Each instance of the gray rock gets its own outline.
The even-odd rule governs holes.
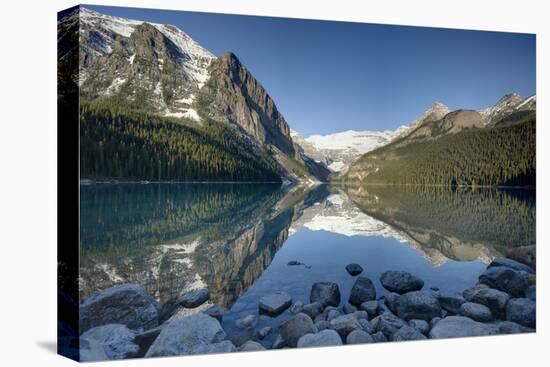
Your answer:
[[[387,294],[386,294],[384,298],[384,304],[395,314],[397,314],[396,305],[397,307],[397,301],[400,297],[401,296],[397,293],[391,292]]]
[[[276,316],[280,314],[290,307],[292,303],[291,297],[285,292],[278,292],[261,297],[259,303],[259,312],[267,314],[271,316]]]
[[[311,318],[307,315],[303,313],[298,313],[293,317],[283,322],[280,326],[280,331],[281,335],[287,346],[292,347],[296,347],[298,340],[304,335],[318,332]]]
[[[532,301],[536,301],[536,285],[532,285],[528,287],[525,292],[525,297],[532,300]]]
[[[429,335],[431,339],[462,337],[476,336],[493,335],[498,333],[498,327],[488,324],[478,322],[463,316],[450,316],[442,319],[435,324],[430,331]]]
[[[436,317],[431,320],[430,321],[430,328],[433,328],[435,324],[436,325],[442,318],[440,317]]]
[[[524,297],[526,289],[529,285],[526,277],[519,272],[503,266],[497,267],[489,267],[479,278],[480,283],[488,285],[489,287],[498,289],[509,294],[514,297]]]
[[[367,301],[360,305],[359,309],[363,310],[367,312],[370,318],[377,316],[379,307],[378,305],[378,301],[374,300],[372,301]]]
[[[363,269],[360,265],[356,264],[348,264],[346,267],[347,272],[351,275],[354,276],[356,276],[362,273]]]
[[[318,315],[313,319],[314,323],[321,321],[326,321],[327,315],[323,313],[322,313]]]
[[[110,360],[131,358],[136,357],[139,351],[139,346],[134,342],[136,333],[125,326],[120,324],[110,324],[92,328],[88,330],[80,336],[80,343],[87,346],[85,355],[86,361],[99,360],[103,358],[103,354]]]
[[[155,328],[148,330],[136,335],[134,341],[139,347],[138,357],[143,357],[154,341],[158,336],[162,330],[167,324],[162,324]]]
[[[399,297],[396,303],[397,316],[406,320],[419,319],[428,321],[435,317],[441,316],[441,308],[439,302],[436,297],[434,297],[430,291],[414,291],[405,294]]]
[[[119,324],[126,325],[129,329],[142,330],[146,330],[157,326],[160,308],[157,302],[140,287],[132,284],[125,284],[110,288],[95,294],[80,305],[80,332],[82,333],[93,327],[109,324]]]
[[[416,329],[412,327],[408,326],[403,326],[403,327],[393,334],[391,338],[392,341],[401,341],[422,340],[427,339],[425,335],[424,335]]]
[[[460,309],[461,305],[466,302],[465,298],[459,295],[439,295],[438,299],[442,308],[452,314],[458,314]]]
[[[329,329],[330,327],[330,322],[323,320],[321,321],[315,322],[315,325],[318,331],[323,331],[321,330]]]
[[[257,318],[256,315],[250,314],[252,315],[248,315],[238,320],[237,321],[237,325],[242,327],[247,328],[253,327],[256,323],[257,322]]]
[[[88,362],[101,361],[110,360],[106,353],[102,344],[96,340],[90,339],[82,339],[81,337],[79,344],[79,362]]]
[[[460,315],[473,319],[474,321],[485,322],[490,322],[493,318],[491,312],[489,308],[483,305],[476,303],[466,302],[461,305],[459,312]]]
[[[201,288],[203,289],[194,290],[180,295],[176,302],[177,304],[182,306],[186,308],[195,308],[201,305],[206,302],[209,298],[210,294],[208,288]]]
[[[367,301],[376,300],[376,291],[374,286],[372,282],[369,278],[360,276],[357,279],[354,285],[351,290],[349,301],[352,305],[359,306],[363,303]]]
[[[227,340],[223,340],[223,341],[215,343],[209,344],[203,344],[199,346],[194,354],[200,354],[221,353],[235,352],[238,350],[235,346],[231,341]]]
[[[203,313],[215,318],[220,322],[221,322],[226,311],[225,309],[219,306],[215,305],[214,305],[210,307]]]
[[[509,300],[506,309],[506,320],[509,321],[515,322],[526,327],[534,328],[536,325],[536,303],[528,298],[515,298]]]
[[[535,273],[534,269],[527,265],[511,259],[507,258],[500,258],[502,259],[497,259],[493,261],[489,264],[488,268],[493,267],[505,267],[518,271],[523,271],[528,273],[533,274]]]
[[[343,311],[346,315],[347,314],[353,313],[358,310],[357,309],[356,307],[348,303],[346,303],[343,307]]]
[[[333,330],[326,329],[314,334],[312,333],[301,336],[296,345],[300,348],[305,347],[317,347],[330,346],[343,345],[342,340],[338,333]]]
[[[222,345],[213,346],[213,344],[220,343],[225,339],[226,335],[219,322],[214,318],[202,313],[199,313],[177,320],[169,322],[163,329],[149,349],[145,356],[148,357],[169,356],[199,354],[213,352],[217,352],[221,349],[231,349],[227,342]]]
[[[380,280],[383,287],[391,292],[394,292],[399,294],[403,294],[408,292],[420,290],[424,286],[424,282],[419,278],[405,271],[386,271],[381,275]]]
[[[366,319],[361,318],[358,321],[361,327],[361,329],[369,334],[374,334],[376,331],[371,323]]]
[[[421,333],[425,335],[428,335],[430,328],[430,326],[428,322],[424,320],[414,319],[409,321],[409,326],[415,329]]]
[[[328,306],[332,306],[336,307],[339,305],[341,297],[339,289],[336,283],[323,282],[313,283],[310,294],[310,303],[319,302],[325,307]]]
[[[265,349],[260,343],[252,341],[248,341],[239,347],[239,351],[258,351],[265,350]]]
[[[384,333],[379,331],[370,335],[372,336],[374,342],[376,343],[381,342],[386,342],[388,341]]]
[[[346,344],[357,344],[372,343],[375,341],[374,340],[371,335],[370,335],[366,332],[365,331],[360,329],[355,329],[357,330],[353,330],[347,335],[346,340]]]
[[[258,338],[261,340],[263,340],[266,336],[270,334],[272,330],[272,327],[268,326],[266,326],[258,331]]]
[[[534,332],[535,330],[531,328],[526,327],[514,322],[510,321],[502,321],[498,323],[498,333],[501,334],[512,334],[525,333]]]
[[[383,332],[386,337],[390,337],[398,330],[402,327],[406,325],[405,321],[399,318],[390,312],[386,312],[374,318],[371,322],[376,331]]]
[[[336,318],[340,317],[342,315],[340,311],[338,310],[330,310],[328,313],[327,317],[327,321],[329,321],[329,322]]]
[[[287,346],[286,343],[283,338],[280,334],[278,334],[273,343],[271,347],[271,349],[281,349],[286,347]]]
[[[368,319],[368,313],[366,311],[362,311],[356,311],[352,313],[357,319]]]
[[[504,319],[506,314],[506,305],[510,297],[507,293],[494,289],[479,285],[472,288],[465,290],[463,294],[465,299],[470,302],[482,304],[488,307],[491,311],[494,316],[498,318]]]
[[[296,301],[291,305],[290,310],[291,313],[296,314],[302,312],[304,305],[305,304],[301,301]]]
[[[348,315],[343,315],[331,320],[330,322],[331,328],[338,332],[343,339],[345,339],[349,333],[353,330],[362,328],[358,320],[355,316],[351,314],[346,314]]]
[[[312,302],[314,303],[307,304],[303,306],[302,312],[306,314],[312,318],[313,319],[323,312],[323,306],[321,302]]]

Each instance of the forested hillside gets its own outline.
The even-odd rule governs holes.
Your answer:
[[[97,101],[93,102],[81,101],[80,108],[80,136],[81,140],[80,157],[81,178],[105,179],[173,180],[244,181],[280,181],[280,175],[275,161],[239,134],[235,134],[232,127],[213,122],[204,122],[200,124],[182,119],[167,118],[108,101]]]
[[[516,186],[535,185],[536,175],[535,147],[536,120],[533,112],[520,121],[503,124],[490,128],[473,128],[435,138],[419,139],[401,139],[365,155],[355,163],[346,177],[345,181],[371,184],[430,185],[512,185]]]

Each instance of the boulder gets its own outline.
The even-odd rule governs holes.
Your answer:
[[[459,295],[439,295],[438,299],[442,308],[452,314],[458,314],[460,309],[461,305],[466,302],[465,298]]]
[[[398,330],[402,327],[406,325],[405,321],[399,318],[390,312],[386,312],[374,318],[371,323],[375,330],[384,333],[385,336],[389,338]]]
[[[147,330],[141,333],[136,335],[134,341],[139,347],[139,352],[137,357],[143,357],[154,341],[158,336],[162,330],[167,324],[161,324],[155,328]]]
[[[321,330],[329,329],[330,327],[330,322],[323,320],[321,321],[315,322],[315,325],[318,331],[323,331]]]
[[[358,319],[368,319],[368,313],[366,311],[362,311],[356,311],[351,314],[354,316]]]
[[[525,297],[531,299],[532,301],[536,301],[536,285],[531,285],[526,289],[525,293]]]
[[[405,271],[386,271],[381,275],[380,280],[381,283],[384,288],[391,292],[394,292],[399,294],[403,294],[408,292],[420,290],[424,286],[424,282],[419,278]]]
[[[513,334],[522,333],[535,332],[535,330],[531,328],[526,327],[514,322],[510,321],[502,321],[498,323],[498,333],[501,334]]]
[[[342,338],[344,340],[351,331],[356,329],[360,329],[361,325],[356,317],[352,314],[346,314],[348,315],[343,315],[331,320],[330,322],[331,328],[338,332]]]
[[[130,284],[125,284],[110,288],[95,294],[82,303],[80,307],[80,332],[82,333],[94,327],[109,324],[121,324],[126,326],[130,329],[141,330],[145,330],[156,327],[158,324],[159,312],[160,308],[156,300],[147,294],[144,289],[138,286]]]
[[[480,322],[490,322],[493,318],[491,312],[489,308],[481,304],[469,302],[464,302],[461,306],[459,313],[461,315]]]
[[[536,303],[528,298],[513,298],[515,299],[510,299],[506,307],[506,320],[514,322],[526,327],[532,328],[536,327]]]
[[[291,313],[296,314],[300,312],[302,312],[304,305],[305,304],[301,301],[296,301],[291,305],[290,310]]]
[[[252,341],[248,341],[239,347],[239,351],[258,351],[265,350],[265,349],[260,343]]]
[[[527,265],[536,270],[536,245],[530,245],[528,246],[522,246],[508,249],[506,253],[506,257]]]
[[[399,297],[396,303],[397,316],[406,320],[419,319],[428,321],[435,317],[441,317],[441,308],[439,302],[436,297],[434,297],[432,293],[428,291],[414,291],[405,294]]]
[[[429,325],[430,323],[430,328],[433,328],[435,324],[436,324],[443,318],[439,317],[436,317],[431,320],[430,319]]]
[[[346,267],[347,272],[351,275],[354,276],[356,276],[362,273],[363,269],[360,265],[356,264],[348,264]]]
[[[347,314],[353,313],[357,311],[357,308],[354,306],[348,303],[346,303],[343,307],[343,311],[346,315]]]
[[[281,335],[287,346],[292,347],[296,347],[298,340],[303,336],[307,334],[316,333],[317,330],[311,318],[307,315],[303,313],[298,313],[293,317],[285,321],[279,326]]]
[[[519,262],[512,259],[504,258],[500,258],[502,259],[496,259],[489,264],[488,268],[493,267],[506,267],[516,271],[523,271],[532,274],[536,273],[535,272],[533,268],[525,264]]]
[[[506,314],[506,305],[510,297],[507,293],[494,289],[479,285],[472,288],[465,290],[463,293],[465,299],[470,302],[477,303],[487,306],[491,311],[494,316],[501,319],[504,319]]]
[[[136,333],[125,326],[120,324],[110,324],[92,328],[88,330],[80,336],[80,343],[87,346],[85,355],[86,361],[99,360],[105,355],[109,360],[133,358],[137,356],[139,351],[139,346],[134,342]]]
[[[238,350],[235,346],[231,341],[227,340],[223,340],[223,341],[215,343],[209,344],[204,344],[199,346],[194,354],[199,354],[220,353],[224,353],[235,352]]]
[[[401,341],[422,340],[427,339],[425,335],[424,335],[416,329],[412,327],[408,326],[404,326],[401,328],[392,335],[391,340],[392,341]]]
[[[264,313],[271,316],[276,316],[280,314],[290,307],[292,303],[291,297],[285,292],[277,292],[261,297],[259,303],[259,309],[260,313]]]
[[[397,301],[398,300],[400,296],[398,293],[391,292],[387,294],[386,294],[384,298],[384,303],[388,308],[389,310],[395,314],[397,313],[396,309]]]
[[[210,316],[215,318],[220,322],[221,322],[226,311],[225,309],[221,307],[216,305],[213,305],[203,312]]]
[[[378,305],[378,301],[374,300],[373,301],[369,301],[362,303],[358,308],[367,312],[369,317],[371,318],[375,317],[378,313],[379,306]]]
[[[349,303],[355,306],[359,306],[363,303],[367,301],[376,300],[376,291],[374,286],[372,282],[369,278],[360,276],[356,280],[354,285],[351,290],[351,293],[349,299]]]
[[[340,317],[342,315],[340,311],[338,310],[330,310],[327,315],[327,321],[329,321],[329,322],[336,318]]]
[[[388,341],[384,333],[382,332],[378,332],[371,334],[372,337],[374,342],[376,343],[381,342],[386,342]]]
[[[374,340],[371,335],[370,335],[366,332],[365,331],[360,329],[355,329],[357,330],[353,330],[347,335],[346,340],[346,344],[357,344],[372,343],[375,341]]]
[[[210,295],[208,288],[201,288],[203,289],[192,290],[194,291],[187,292],[179,296],[176,302],[177,305],[180,305],[186,308],[195,308],[199,306],[208,301]]]
[[[366,319],[360,318],[362,319],[358,319],[358,321],[361,327],[361,329],[369,334],[372,334],[376,332],[376,331],[372,324]]]
[[[187,355],[218,352],[225,351],[231,351],[232,347],[228,343],[218,344],[225,339],[226,335],[219,322],[214,318],[202,313],[199,313],[177,320],[169,322],[163,329],[149,349],[145,356],[149,357],[166,356]]]
[[[430,328],[430,326],[428,322],[424,320],[414,319],[413,319],[409,321],[409,326],[415,329],[421,333],[425,335],[428,335]]]
[[[498,333],[498,327],[494,325],[481,323],[463,316],[448,316],[438,321],[431,329],[429,335],[432,339],[476,336],[493,335]]]
[[[496,267],[489,267],[479,278],[480,283],[488,285],[489,287],[498,289],[511,295],[514,297],[522,297],[525,295],[525,291],[529,284],[526,277],[522,273],[503,266]]]
[[[323,306],[321,302],[315,302],[308,304],[304,305],[301,312],[306,314],[309,316],[313,319],[323,312]]]
[[[110,360],[106,353],[102,344],[96,340],[90,339],[82,339],[81,337],[79,344],[79,354],[77,354],[77,358],[79,357],[79,362],[90,362]]]
[[[340,303],[340,299],[341,297],[339,289],[336,283],[323,282],[313,283],[310,294],[310,303],[319,302],[325,307],[328,306],[332,306],[337,307]]]
[[[316,333],[312,333],[301,336],[297,343],[297,347],[301,348],[304,347],[317,347],[330,346],[343,345],[342,340],[338,333],[333,330],[326,329]]]

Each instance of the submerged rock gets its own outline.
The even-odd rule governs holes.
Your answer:
[[[327,329],[321,331],[317,333],[312,333],[304,335],[299,339],[296,346],[300,348],[305,347],[319,347],[328,346],[343,345],[342,340],[337,332],[333,330]]]
[[[396,310],[399,317],[406,320],[419,319],[428,321],[435,317],[441,317],[441,308],[438,300],[430,291],[413,291],[400,296],[396,302]]]
[[[506,309],[506,320],[514,322],[527,327],[534,328],[536,325],[536,303],[528,298],[517,298],[509,300]]]
[[[256,323],[257,322],[257,318],[256,315],[252,314],[250,315],[248,315],[238,320],[237,321],[237,325],[242,327],[247,328],[253,327]]]
[[[374,286],[372,282],[369,278],[360,276],[357,279],[354,285],[351,290],[351,293],[349,299],[349,303],[355,306],[359,306],[363,303],[369,301],[376,300],[376,291]]]
[[[459,309],[459,314],[463,316],[468,317],[476,321],[483,322],[490,322],[493,318],[491,312],[489,308],[483,305],[476,303],[466,302],[461,305],[460,311]]]
[[[405,271],[395,271],[391,270],[383,273],[380,278],[380,282],[384,288],[391,292],[394,292],[399,294],[403,294],[408,292],[420,290],[424,286],[424,282],[419,278]]]
[[[332,306],[336,307],[340,304],[340,300],[341,296],[337,283],[322,282],[318,282],[313,284],[310,295],[310,303],[319,302],[325,307],[328,306]]]
[[[290,296],[285,292],[278,292],[261,297],[259,303],[259,309],[261,313],[267,314],[271,316],[276,316],[280,314],[290,307],[292,301]]]
[[[360,265],[356,264],[348,264],[346,267],[347,272],[351,275],[354,276],[356,276],[363,272],[363,268]]]
[[[316,333],[317,330],[311,318],[307,315],[303,313],[299,313],[291,318],[283,322],[279,327],[281,335],[286,344],[290,347],[296,347],[298,340],[303,336],[307,334]]]
[[[80,343],[86,346],[85,351],[85,361],[98,361],[104,359],[110,359],[110,360],[131,358],[137,356],[139,351],[139,346],[134,342],[136,334],[124,325],[118,324],[109,324],[90,329],[81,335],[80,339]]]
[[[169,322],[163,329],[149,349],[145,356],[148,357],[167,356],[186,355],[227,351],[231,351],[235,347],[229,342],[224,340],[226,335],[219,322],[214,318],[202,313],[197,314],[173,321]],[[225,343],[219,345],[223,341]]]
[[[266,326],[258,331],[258,338],[261,340],[263,340],[266,336],[270,334],[272,330],[272,327],[268,326]]]
[[[144,289],[136,285],[126,284],[112,287],[95,294],[80,305],[80,333],[84,332],[93,327],[109,324],[121,324],[126,326],[130,329],[140,330],[145,330],[156,327],[158,324],[159,313],[160,307],[156,300],[147,294]]]
[[[498,333],[498,327],[494,325],[486,324],[478,322],[463,316],[450,316],[442,319],[433,326],[429,334],[430,338],[436,339],[439,338],[448,338],[463,337],[476,336],[493,335]]]

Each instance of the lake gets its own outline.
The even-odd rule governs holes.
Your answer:
[[[355,279],[346,272],[345,265],[358,262],[365,270],[361,273],[374,281],[378,298],[388,292],[380,286],[379,277],[385,270],[407,270],[425,281],[424,289],[437,288],[443,293],[460,293],[466,288],[473,286],[490,261],[503,255],[507,248],[535,243],[535,191],[519,189],[408,187],[343,187],[324,185],[311,188],[302,186],[286,187],[276,184],[121,184],[81,184],[80,279],[81,301],[96,292],[117,284],[132,283],[140,285],[163,305],[187,290],[208,286],[211,301],[200,310],[214,303],[227,309],[222,325],[230,335],[242,332],[236,320],[251,314],[258,314],[258,301],[264,295],[278,291],[288,292],[294,299],[308,303],[311,284],[320,281],[337,282],[345,303]],[[256,328],[275,326],[290,315],[288,310],[275,318],[260,316]],[[272,345],[269,335],[262,343]],[[288,265],[293,260],[304,265]]]

